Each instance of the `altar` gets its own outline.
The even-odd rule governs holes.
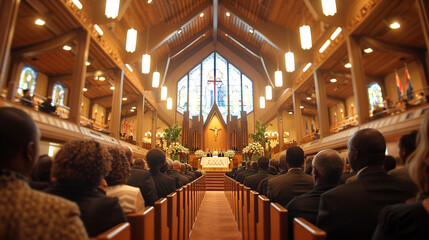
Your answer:
[[[201,160],[201,165],[203,170],[222,171],[228,171],[229,169],[229,163],[230,161],[228,157],[202,157]]]

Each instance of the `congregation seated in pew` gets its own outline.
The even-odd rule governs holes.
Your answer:
[[[146,206],[154,206],[155,201],[158,199],[156,188],[150,172],[144,169],[144,160],[140,158],[134,159],[134,165],[131,169],[131,174],[127,182],[128,185],[133,186],[139,188],[143,198]],[[132,154],[128,157],[132,158]]]
[[[261,180],[273,175],[268,174],[267,170],[268,168],[269,163],[269,159],[266,157],[262,156],[260,157],[259,157],[257,165],[258,167],[258,172],[255,174],[250,175],[246,177],[245,176],[244,185],[256,191],[257,188]]]
[[[166,163],[166,158],[165,153],[158,149],[152,149],[148,151],[146,156],[148,165],[150,169],[150,173],[152,176],[156,188],[158,199],[167,197],[167,195],[176,190],[176,184],[174,178],[170,177],[160,172],[162,165]]]
[[[180,162],[176,160],[176,161],[173,162],[171,159],[167,159],[167,163],[168,167],[167,171],[167,175],[173,177],[175,180],[176,184],[176,188],[179,188],[189,183],[189,179],[186,177],[180,174],[181,168]]]

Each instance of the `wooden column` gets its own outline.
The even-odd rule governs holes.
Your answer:
[[[325,137],[330,134],[329,133],[330,129],[329,124],[328,107],[326,89],[325,82],[321,75],[320,70],[316,69],[315,69],[313,73],[314,77],[316,95],[316,99],[318,114],[319,125],[320,131],[320,136],[321,138]]]
[[[361,50],[358,39],[353,36],[348,36],[346,40],[348,52],[349,60],[352,66],[351,70],[353,87],[354,97],[355,95],[356,109],[357,110],[359,125],[369,121],[369,103],[367,90],[366,85],[366,80],[363,63],[362,62],[362,55]]]
[[[429,80],[428,63],[427,58],[419,57],[421,58],[416,58],[415,62],[417,63],[419,73],[421,77],[421,80],[422,86],[424,90],[425,95],[429,96]]]
[[[158,111],[154,110],[152,116],[152,122],[151,139],[151,149],[157,148],[156,147],[156,137],[157,121],[157,112]]]
[[[429,51],[429,2],[426,0],[417,0],[416,3],[419,15],[420,22],[422,27],[422,30],[426,44],[426,47]]]
[[[239,144],[239,150],[240,150],[244,147],[248,145],[248,138],[249,140],[247,117],[247,112],[245,111],[241,111],[241,127],[242,131],[241,138],[242,140]]]
[[[76,51],[76,53],[73,74],[72,75],[72,85],[70,91],[70,100],[69,105],[70,107],[69,120],[79,126],[80,124],[81,111],[81,107],[83,96],[83,90],[85,82],[86,70],[87,68],[86,63],[88,59],[89,48],[90,40],[90,35],[87,30],[81,29],[77,35],[78,48]]]
[[[18,14],[19,7],[21,0],[2,0],[0,3],[0,63],[0,91],[3,86],[4,82],[6,78],[6,73],[8,61],[10,53],[10,50],[15,28],[16,21]]]
[[[184,111],[183,115],[182,130],[182,145],[188,148],[191,148],[192,150],[192,146],[190,146],[189,141],[189,111]]]
[[[144,116],[145,106],[144,108],[145,100],[145,96],[143,93],[139,93],[138,99],[137,102],[137,110],[136,108],[137,113],[137,117],[136,136],[137,145],[141,147],[142,147],[142,143],[144,135],[143,129],[144,121],[143,123]]]
[[[301,141],[303,136],[303,132],[302,115],[300,105],[301,107],[301,100],[299,95],[294,89],[293,91],[293,96],[294,116],[295,122],[296,140],[298,145],[299,145]]]
[[[113,92],[112,103],[111,113],[110,124],[110,131],[113,137],[117,138],[118,139],[120,138],[121,124],[121,116],[122,94],[123,89],[124,73],[124,65],[122,69],[122,70],[115,69],[114,73],[115,77],[114,86],[115,88]]]
[[[13,102],[15,98],[17,91],[22,70],[24,66],[24,64],[21,57],[12,57],[10,70],[9,71],[8,91],[7,92],[7,99]]]
[[[281,109],[279,109],[278,113],[277,111],[278,126],[279,148],[279,152],[281,152],[283,150],[284,146],[284,141],[283,134],[284,130],[283,125],[283,110]]]

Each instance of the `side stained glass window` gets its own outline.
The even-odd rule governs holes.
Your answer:
[[[31,91],[29,92],[33,95],[36,87],[37,76],[37,72],[32,68],[28,66],[24,66],[22,70],[18,87],[17,92],[19,95],[23,95],[23,93],[22,91],[27,89]]]
[[[368,96],[371,109],[377,106],[384,107],[383,100],[382,90],[380,85],[378,83],[374,82],[368,86]]]
[[[241,113],[241,102],[242,104],[241,95],[241,80],[240,78],[241,74],[239,70],[231,64],[229,64],[229,92],[230,100],[229,104],[230,108],[230,115],[233,116],[238,116],[239,119],[241,116],[240,111]]]
[[[189,115],[191,119],[192,117],[193,116],[199,116],[201,107],[200,105],[201,87],[201,64],[199,64],[189,72]]]
[[[208,115],[213,105],[214,101],[214,67],[214,53],[213,53],[207,57],[202,63],[202,113],[204,121],[205,123],[206,118]]]
[[[227,66],[228,64],[225,58],[224,58],[217,53],[216,54],[216,102],[220,111],[225,122],[228,114],[228,88],[227,90],[228,82],[228,78],[227,73],[228,71]]]
[[[64,106],[65,92],[65,86],[60,83],[55,83],[54,88],[53,86],[52,96],[53,104],[56,105]]]
[[[252,82],[247,76],[243,74],[242,77],[242,82],[243,100],[243,111],[245,111],[248,113],[252,112],[253,110],[253,86]]]
[[[177,88],[177,111],[183,114],[187,109],[187,105],[188,87],[188,75],[185,75],[182,79],[178,81]]]

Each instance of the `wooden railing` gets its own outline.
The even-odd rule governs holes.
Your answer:
[[[277,203],[270,203],[269,199],[263,196],[231,178],[225,175],[224,182],[224,191],[233,213],[236,222],[244,240],[261,240],[268,239],[275,240],[288,239],[288,214],[287,209]],[[297,218],[294,223],[294,239],[299,240],[303,239],[320,240],[326,239],[326,233],[309,222],[302,218]]]

